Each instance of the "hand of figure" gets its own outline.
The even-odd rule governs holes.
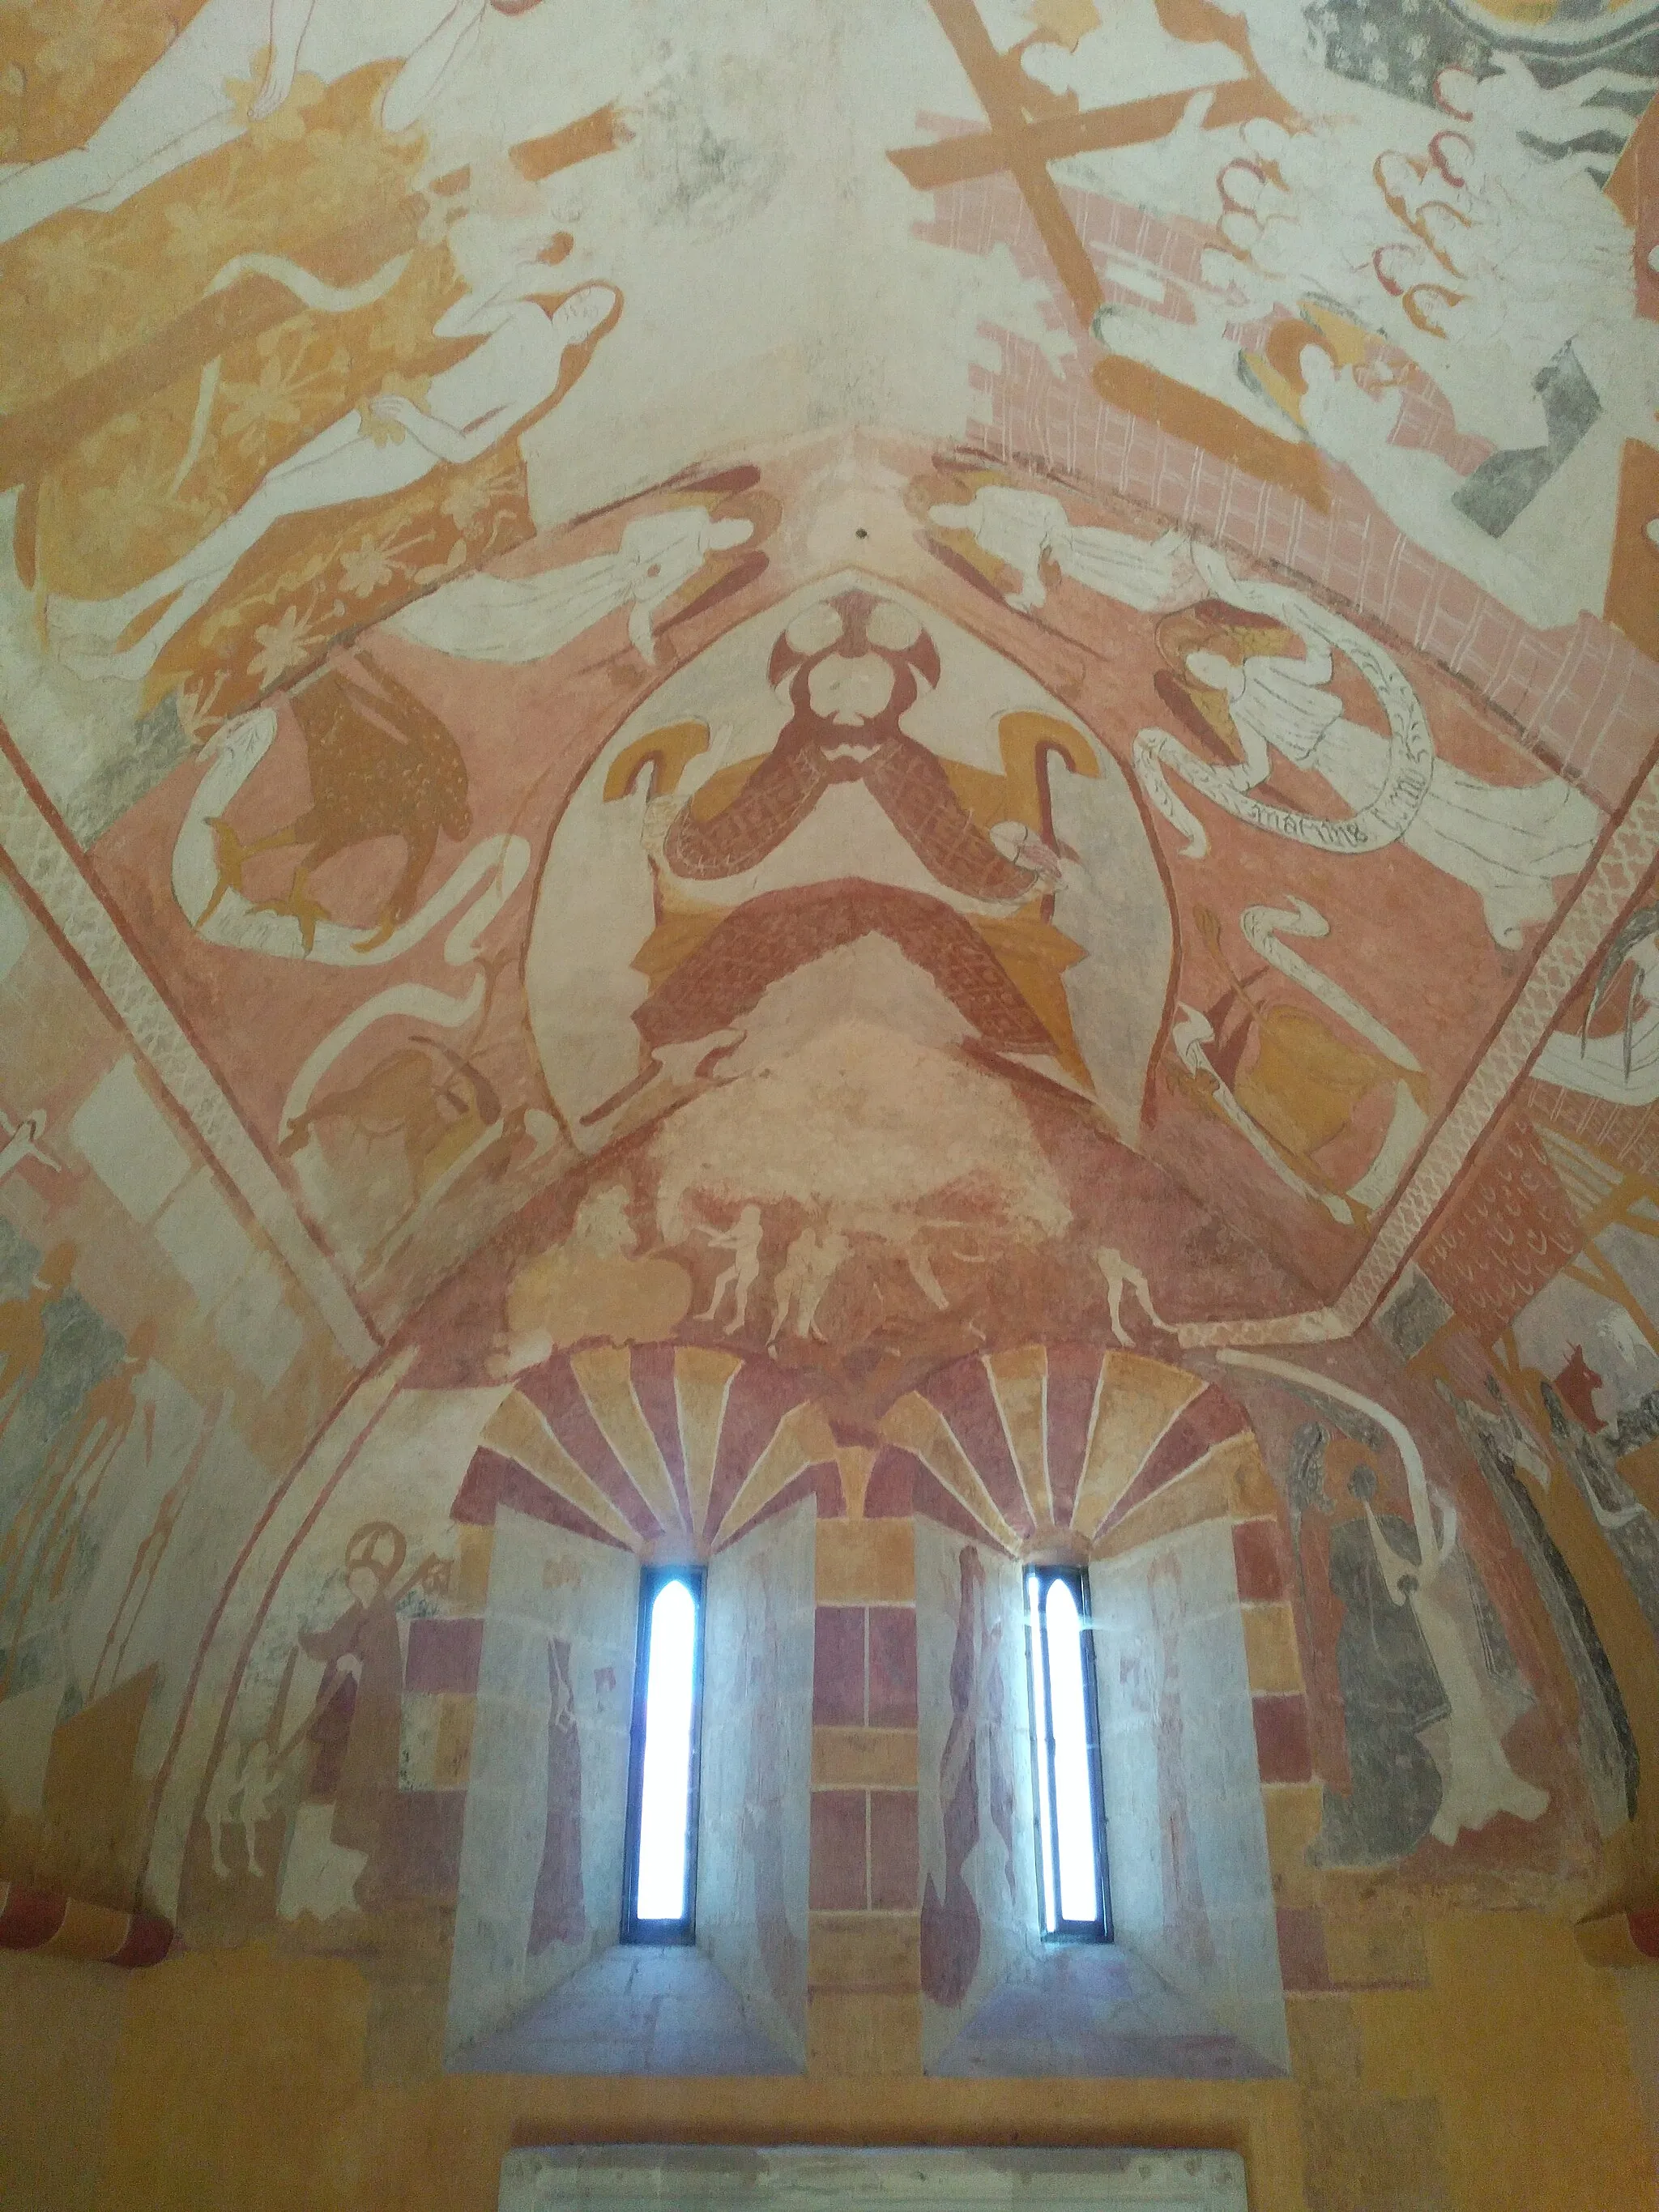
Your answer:
[[[1001,854],[1030,873],[1047,890],[1059,890],[1064,878],[1060,858],[1024,823],[1010,820],[994,824],[989,833],[992,842]]]
[[[292,90],[294,73],[292,66],[283,66],[274,57],[247,111],[250,123],[258,123],[276,113],[283,106]]]

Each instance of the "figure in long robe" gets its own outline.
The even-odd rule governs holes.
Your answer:
[[[135,1429],[141,1431],[145,1462],[155,1455],[156,1405],[149,1367],[156,1337],[155,1323],[147,1318],[134,1327],[119,1362],[88,1389],[75,1419],[57,1431],[27,1494],[20,1501],[0,1543],[0,1618],[11,1614],[9,1651],[0,1667],[0,1697],[11,1680],[32,1609],[44,1590],[52,1599],[61,1596],[82,1534],[111,1469]]]
[[[1450,1709],[1415,1613],[1394,1600],[1385,1579],[1376,1530],[1382,1552],[1401,1565],[1419,1565],[1414,1531],[1401,1516],[1375,1513],[1376,1477],[1370,1468],[1358,1468],[1349,1485],[1361,1510],[1330,1531],[1328,1574],[1331,1593],[1343,1608],[1336,1649],[1351,1781],[1346,1796],[1326,1787],[1321,1832],[1310,1853],[1316,1863],[1380,1865],[1406,1856],[1423,1840],[1439,1812],[1444,1784],[1421,1732],[1446,1717]]]
[[[629,640],[647,666],[657,663],[653,617],[698,573],[712,555],[742,545],[753,535],[753,522],[741,517],[716,518],[706,505],[688,504],[635,518],[624,527],[617,551],[511,579],[483,573],[465,575],[411,603],[385,625],[396,634],[456,657],[517,665],[550,657],[609,613],[629,605]]]
[[[1319,775],[1355,812],[1371,805],[1389,782],[1392,740],[1349,719],[1332,684],[1335,671],[1329,647],[1285,597],[1279,623],[1270,626],[1213,600],[1160,626],[1162,644],[1177,640],[1177,680],[1210,726],[1235,738],[1243,759],[1228,773],[1240,792],[1250,792],[1268,780],[1275,750],[1295,768]],[[1554,911],[1556,879],[1577,873],[1588,860],[1601,827],[1601,813],[1580,791],[1553,775],[1521,786],[1492,785],[1436,756],[1425,793],[1398,842],[1480,896],[1488,929],[1500,945],[1518,945],[1525,926],[1547,921]]]
[[[761,1581],[762,1619],[748,1643],[746,1683],[750,1718],[747,1785],[736,1840],[749,1859],[757,1948],[770,1995],[787,2022],[802,2019],[805,2002],[807,1964],[805,1944],[791,1917],[794,1895],[790,1881],[789,1796],[785,1778],[791,1769],[776,1688],[782,1676],[778,1626],[771,1587]]]
[[[1185,1603],[1178,1556],[1165,1553],[1154,1560],[1147,1579],[1148,1601],[1159,1644],[1156,1720],[1159,1854],[1164,1938],[1194,1972],[1213,1973],[1217,1960],[1188,1789],[1188,1754],[1184,1746],[1185,1720],[1181,1671],[1181,1646]]]
[[[384,394],[337,420],[267,474],[251,497],[184,556],[125,594],[100,602],[55,599],[49,603],[49,626],[64,659],[88,675],[145,676],[173,635],[195,616],[270,529],[286,518],[339,508],[402,492],[443,465],[462,467],[532,425],[561,400],[585,368],[597,343],[621,316],[622,295],[610,284],[595,283],[562,292],[543,262],[521,266],[488,297],[469,293],[438,321],[435,336],[481,339],[473,351],[432,380],[424,406],[401,394]],[[163,610],[134,644],[112,651],[125,629],[157,607]]]
[[[690,932],[679,906],[665,916],[636,961],[654,985],[633,1017],[646,1050],[640,1077],[585,1118],[591,1122],[618,1109],[683,1047],[695,1070],[732,1037],[772,984],[834,949],[884,934],[928,975],[992,1050],[1059,1059],[1062,1049],[970,915],[933,891],[860,875],[803,883],[779,862],[773,889],[766,867],[821,807],[855,791],[897,833],[927,879],[998,921],[1059,882],[1059,860],[1027,825],[1010,823],[983,829],[958,795],[943,762],[902,726],[902,716],[940,673],[937,647],[907,610],[854,589],[804,612],[776,641],[768,676],[775,688],[787,681],[793,714],[769,754],[710,779],[686,805],[665,796],[649,802],[646,834],[659,861],[659,881],[683,902],[691,887],[759,874],[754,893],[730,910],[706,909]],[[1054,931],[1038,949],[1062,963],[1082,951]]]
[[[1036,611],[1047,602],[1043,564],[1051,563],[1066,577],[1141,613],[1165,607],[1196,580],[1189,559],[1189,538],[1173,530],[1150,542],[1102,526],[1074,524],[1054,496],[994,482],[978,483],[967,502],[939,502],[928,509],[928,520],[937,530],[969,533],[987,556],[1012,569],[1020,580],[1017,589],[1005,594],[1007,604],[1019,612]]]
[[[59,1243],[44,1256],[23,1295],[0,1302],[0,1435],[19,1398],[27,1391],[39,1370],[46,1347],[46,1310],[70,1287],[77,1252],[72,1243]]]
[[[1498,1409],[1496,1413],[1454,1390],[1443,1376],[1434,1382],[1437,1392],[1448,1405],[1528,1565],[1566,1661],[1578,1701],[1578,1741],[1604,1836],[1624,1820],[1636,1818],[1641,1778],[1640,1752],[1617,1676],[1583,1591],[1516,1467],[1524,1464],[1534,1480],[1547,1485],[1551,1470],[1491,1375],[1486,1386]]]
[[[1322,1375],[1267,1355],[1229,1349],[1220,1355],[1224,1364],[1267,1372],[1363,1415],[1395,1444],[1406,1474],[1411,1522],[1376,1510],[1376,1478],[1370,1468],[1357,1468],[1349,1486],[1361,1514],[1339,1524],[1330,1534],[1330,1585],[1346,1609],[1337,1649],[1355,1788],[1346,1802],[1328,1791],[1317,1855],[1328,1864],[1351,1854],[1362,1864],[1403,1855],[1427,1832],[1449,1848],[1464,1829],[1480,1829],[1498,1813],[1534,1821],[1549,1808],[1549,1795],[1511,1766],[1502,1738],[1533,1699],[1504,1638],[1500,1621],[1460,1540],[1458,1513],[1449,1499],[1431,1492],[1419,1446],[1408,1427],[1384,1405]]]
[[[1650,1393],[1634,1407],[1622,1409],[1616,1425],[1593,1431],[1565,1401],[1559,1376],[1553,1384],[1546,1379],[1540,1388],[1553,1442],[1610,1549],[1614,1553],[1653,1634],[1659,1640],[1659,1522],[1620,1473],[1618,1462],[1623,1455],[1652,1441],[1659,1431],[1659,1392]]]
[[[306,1656],[325,1665],[306,1731],[314,1751],[305,1796],[308,1803],[333,1806],[328,1839],[340,1850],[363,1855],[367,1863],[359,1877],[358,1905],[368,1904],[382,1843],[396,1802],[400,1762],[404,1666],[393,1582],[406,1552],[402,1533],[384,1523],[370,1523],[356,1533],[348,1549],[346,1584],[349,1605],[326,1630],[301,1632],[298,1643]]]
[[[543,1852],[536,1885],[527,1947],[529,1956],[538,1957],[553,1943],[580,1943],[588,1932],[582,1869],[582,1768],[580,1735],[571,1678],[571,1649],[568,1638],[553,1638],[548,1646],[550,1704],[547,1729],[546,1815]]]

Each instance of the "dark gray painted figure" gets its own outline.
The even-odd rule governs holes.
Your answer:
[[[1373,1325],[1404,1364],[1416,1357],[1452,1316],[1452,1308],[1429,1279],[1415,1267],[1411,1267],[1378,1313]]]
[[[1367,1511],[1337,1524],[1330,1534],[1328,1575],[1331,1591],[1344,1610],[1335,1650],[1350,1765],[1351,1789],[1346,1796],[1326,1786],[1321,1830],[1308,1853],[1313,1864],[1379,1865],[1404,1856],[1423,1841],[1439,1808],[1443,1790],[1440,1773],[1421,1739],[1422,1731],[1449,1715],[1450,1706],[1413,1607],[1394,1601],[1383,1575],[1371,1524],[1401,1561],[1421,1560],[1415,1530],[1401,1516],[1373,1512],[1377,1483],[1372,1469],[1361,1466],[1350,1477],[1350,1492]],[[1310,1475],[1316,1457],[1322,1473],[1323,1437],[1315,1446],[1305,1429],[1297,1438],[1304,1513],[1312,1506]],[[1298,1570],[1302,1570],[1299,1518],[1297,1515]]]
[[[1550,1534],[1507,1446],[1506,1424],[1474,1401],[1463,1398],[1441,1380],[1435,1387],[1451,1408],[1459,1427],[1532,1573],[1567,1662],[1579,1700],[1579,1747],[1599,1826],[1604,1835],[1635,1815],[1641,1772],[1639,1751],[1613,1668],[1579,1586]]]
[[[40,1559],[60,1521],[64,1490],[85,1468],[71,1454],[67,1469],[61,1462],[94,1391],[119,1366],[127,1348],[122,1338],[70,1285],[64,1260],[73,1262],[72,1246],[44,1255],[0,1218],[0,1342],[20,1347],[23,1354],[7,1369],[9,1385],[0,1395],[0,1695],[33,1687],[46,1647],[22,1630]]]
[[[1510,527],[1577,447],[1602,412],[1601,404],[1569,341],[1534,379],[1534,387],[1542,401],[1547,442],[1537,447],[1496,452],[1473,471],[1453,497],[1452,504],[1491,537],[1500,537]]]

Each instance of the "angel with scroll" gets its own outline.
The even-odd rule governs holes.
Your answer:
[[[1548,1810],[1550,1795],[1512,1766],[1503,1741],[1534,1696],[1503,1637],[1491,1634],[1493,1610],[1462,1535],[1453,1499],[1431,1488],[1413,1432],[1387,1407],[1324,1375],[1260,1354],[1226,1349],[1218,1356],[1224,1365],[1263,1372],[1358,1414],[1369,1424],[1373,1448],[1392,1443],[1407,1480],[1410,1521],[1382,1508],[1375,1470],[1356,1466],[1348,1487],[1358,1510],[1333,1527],[1329,1553],[1332,1587],[1346,1613],[1338,1658],[1354,1790],[1346,1801],[1326,1790],[1325,1824],[1310,1856],[1316,1863],[1376,1863],[1405,1856],[1427,1833],[1447,1848],[1503,1813],[1529,1824]],[[1323,1437],[1315,1425],[1304,1468],[1304,1509],[1322,1507]]]
[[[1584,794],[1556,775],[1523,785],[1492,785],[1436,756],[1419,706],[1373,641],[1355,640],[1409,700],[1425,759],[1414,784],[1403,784],[1397,774],[1401,736],[1386,737],[1348,718],[1334,684],[1333,644],[1341,644],[1328,616],[1298,594],[1273,585],[1237,584],[1218,554],[1199,548],[1194,556],[1213,596],[1159,623],[1157,639],[1166,665],[1158,692],[1212,751],[1218,739],[1233,758],[1223,768],[1199,762],[1159,732],[1144,733],[1136,752],[1143,779],[1172,799],[1155,767],[1169,764],[1230,811],[1282,834],[1341,849],[1345,841],[1318,832],[1338,826],[1245,797],[1270,777],[1275,750],[1295,769],[1319,775],[1367,826],[1346,846],[1357,852],[1397,841],[1479,895],[1492,939],[1507,947],[1519,945],[1523,927],[1547,920],[1555,908],[1554,880],[1579,872],[1589,860],[1602,824],[1600,811]],[[1203,847],[1202,832],[1177,799],[1174,805]]]

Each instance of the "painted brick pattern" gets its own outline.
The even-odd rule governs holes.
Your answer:
[[[1648,754],[1659,719],[1659,668],[1618,631],[1585,614],[1573,626],[1540,633],[1404,538],[1354,481],[1333,470],[1336,495],[1324,515],[1282,487],[1267,484],[1158,428],[1103,404],[1088,380],[1081,352],[1059,373],[1033,342],[997,329],[1002,368],[974,372],[985,413],[970,428],[971,441],[1009,464],[1029,461],[1074,481],[1135,497],[1243,553],[1292,567],[1462,677],[1515,720],[1521,740],[1609,805],[1623,796]],[[953,250],[983,254],[1005,243],[1024,273],[1052,282],[1052,268],[1016,185],[1006,174],[963,182],[934,196],[934,218],[919,234]],[[1086,246],[1133,256],[1183,282],[1195,281],[1205,235],[1086,192],[1062,195]],[[1401,441],[1444,451],[1455,433],[1436,423],[1425,402],[1402,428]]]

